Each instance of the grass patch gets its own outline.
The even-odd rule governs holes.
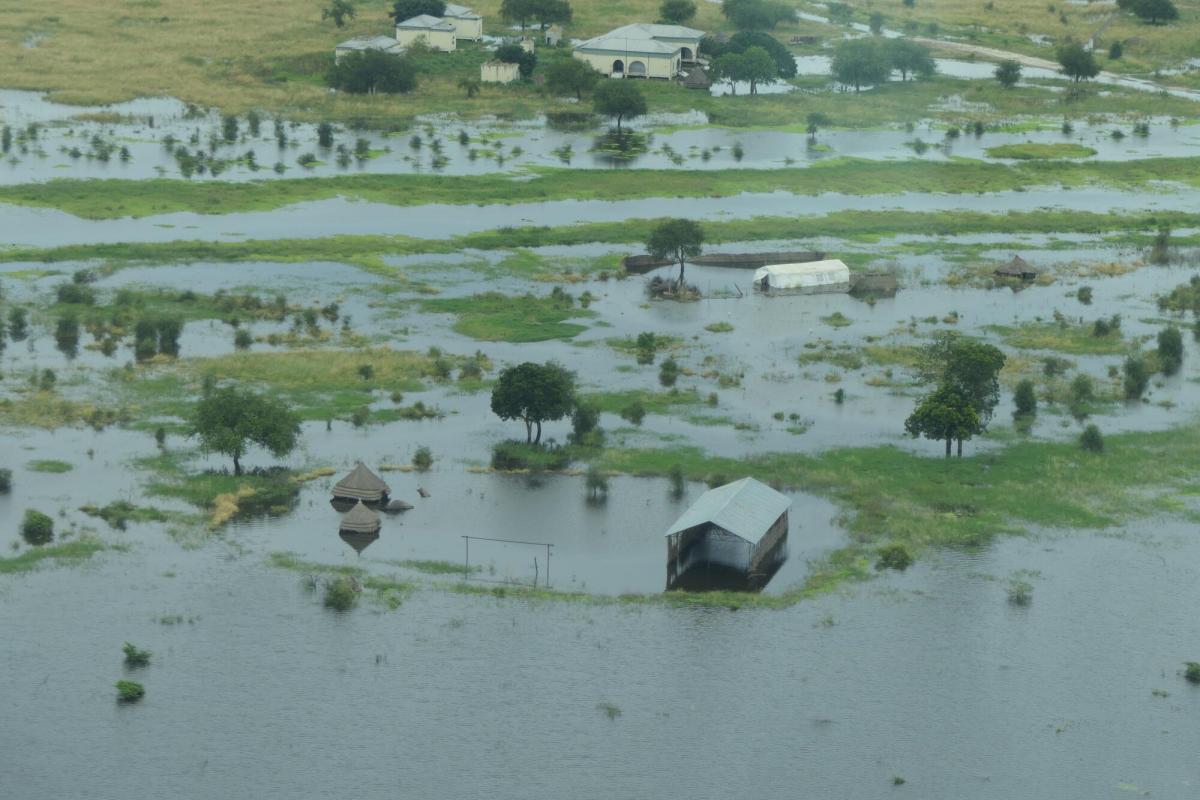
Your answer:
[[[1096,335],[1092,324],[1054,323],[1027,323],[1019,327],[995,325],[985,328],[999,334],[1006,345],[1021,349],[1051,350],[1076,355],[1109,355],[1124,353],[1130,345],[1124,340],[1120,328],[1114,328],[1101,335]]]
[[[724,321],[718,321],[720,322],[710,323],[703,328],[707,331],[715,333],[728,333],[734,331],[734,327],[731,323]]]
[[[1026,142],[1003,145],[987,148],[985,152],[989,157],[1022,160],[1053,159],[1069,159],[1086,158],[1096,155],[1097,151],[1093,148],[1075,143],[1038,143]]]
[[[0,557],[0,574],[11,574],[27,572],[37,568],[43,562],[71,565],[80,563],[89,559],[97,553],[107,550],[115,550],[124,551],[126,547],[118,545],[108,545],[96,538],[86,537],[75,540],[32,548],[14,557]]]
[[[71,463],[59,460],[35,460],[27,463],[26,467],[31,471],[36,472],[58,474],[69,472],[74,468]]]
[[[529,294],[517,297],[490,292],[466,298],[448,298],[420,301],[424,310],[439,313],[456,314],[457,320],[452,327],[456,332],[477,340],[515,342],[520,343],[570,339],[587,329],[584,325],[564,321],[573,318],[594,316],[593,312],[575,309],[569,295],[562,293],[539,297]]]
[[[667,414],[680,407],[699,405],[705,402],[695,389],[681,390],[676,388],[666,392],[654,392],[640,389],[615,392],[600,392],[583,394],[581,399],[596,406],[601,412],[619,413],[635,403],[640,403],[647,413]]]
[[[227,473],[210,472],[194,473],[186,470],[181,456],[174,453],[165,453],[152,457],[140,459],[136,462],[142,468],[154,470],[156,474],[146,490],[150,496],[174,497],[209,512],[208,526],[213,529],[218,528],[231,520],[283,514],[292,509],[299,495],[301,485],[292,479],[292,473],[280,467],[237,476]]]
[[[128,522],[164,522],[179,518],[184,515],[170,513],[151,507],[138,506],[128,501],[121,500],[111,502],[102,508],[90,504],[80,507],[80,511],[88,515],[102,519],[112,527],[119,530],[126,530]]]

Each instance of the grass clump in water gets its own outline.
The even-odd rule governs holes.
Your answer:
[[[12,471],[6,468],[4,469],[0,469],[0,494],[7,494],[11,491],[12,483]]]
[[[1184,678],[1191,683],[1200,685],[1200,662],[1192,661],[1187,661],[1185,664]]]
[[[1005,344],[1020,349],[1052,350],[1075,355],[1107,355],[1123,353],[1127,348],[1119,323],[1114,325],[1112,320],[1099,320],[1091,324],[1074,324],[1063,319],[1056,322],[1039,322],[1027,323],[1018,327],[999,325],[986,326],[987,329],[1000,335]]]
[[[109,503],[104,508],[89,504],[81,507],[80,511],[88,515],[102,519],[112,527],[118,530],[125,530],[129,522],[166,522],[175,516],[154,508],[138,506],[128,501],[120,500]]]
[[[131,668],[139,668],[147,666],[150,662],[152,654],[151,651],[141,649],[129,642],[125,642],[122,648],[124,655],[124,661],[126,665]]]
[[[21,535],[29,545],[40,546],[49,544],[54,538],[54,523],[51,517],[35,509],[27,509],[22,520],[20,531]]]
[[[327,583],[323,602],[325,607],[341,612],[348,611],[356,607],[362,587],[354,576],[343,574],[336,577]]]
[[[514,297],[495,292],[474,295],[469,298],[442,298],[422,301],[421,306],[426,311],[455,314],[458,318],[453,327],[456,332],[481,341],[500,341],[521,343],[573,338],[587,329],[584,325],[566,322],[567,319],[594,316],[593,312],[574,308],[574,298],[557,288],[549,295],[540,298],[531,294]]]
[[[55,545],[40,546],[10,558],[0,558],[0,574],[14,574],[33,570],[43,561],[70,563],[82,562],[98,552],[109,549],[124,550],[124,547],[106,545],[97,539],[87,537]]]
[[[913,563],[913,557],[906,546],[898,543],[893,543],[880,548],[877,552],[877,559],[875,565],[877,571],[889,569],[904,571]]]
[[[619,706],[611,702],[603,701],[596,704],[597,710],[603,713],[610,721],[615,720],[621,716],[623,712]]]
[[[140,683],[126,680],[119,680],[114,684],[117,691],[118,702],[125,703],[133,703],[141,700],[145,694],[144,686]]]
[[[61,474],[71,471],[74,467],[71,463],[59,460],[35,460],[27,463],[27,468],[34,472],[57,474]]]
[[[986,153],[989,157],[1022,160],[1085,158],[1096,155],[1097,151],[1093,148],[1075,143],[1041,143],[1026,142],[1020,143],[1008,144],[987,148]]]

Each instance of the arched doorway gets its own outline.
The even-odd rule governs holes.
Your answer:
[[[634,77],[646,77],[647,72],[645,63],[640,61],[632,61],[629,65],[628,75]]]
[[[687,47],[682,47],[680,51],[681,60],[684,62],[691,62],[695,60],[693,51]]]
[[[611,73],[615,75],[624,75],[624,61],[618,59],[613,62]]]

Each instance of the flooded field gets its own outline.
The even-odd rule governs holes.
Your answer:
[[[219,143],[220,115],[163,98],[83,110],[4,89],[0,123],[27,132],[16,153],[0,162],[0,184],[18,186],[65,178],[179,179],[180,159],[162,140],[227,154],[228,163],[190,180],[229,183],[350,173],[500,175],[535,167],[762,171],[835,159],[1016,162],[988,154],[998,145],[1078,143],[1122,171],[1095,181],[994,190],[699,193],[695,196],[397,205],[335,197],[246,212],[219,209],[88,219],[58,209],[0,204],[3,245],[23,250],[0,265],[0,663],[0,797],[495,797],[971,797],[1192,797],[1200,787],[1200,692],[1183,674],[1200,656],[1200,542],[1194,451],[1200,414],[1199,193],[1186,181],[1144,180],[1143,159],[1194,159],[1200,127],[1154,116],[1143,136],[1113,137],[1117,123],[1099,116],[1064,134],[1059,119],[1028,118],[978,136],[939,123],[819,132],[712,127],[701,113],[645,118],[646,152],[619,164],[592,149],[597,132],[558,132],[545,124],[430,118],[393,132],[338,130],[338,143],[306,169],[296,158],[319,149],[316,126],[261,120],[259,133]],[[667,592],[667,528],[707,490],[747,474],[774,486],[790,501],[786,561],[761,592]],[[679,266],[625,275],[619,260],[647,249],[620,231],[671,215],[713,227],[745,222],[705,253],[818,251],[863,272],[896,277],[898,292],[767,296],[752,289],[753,270],[687,264],[684,301],[653,296],[651,280],[673,281]],[[942,459],[944,440],[909,437],[904,423],[931,386],[922,376],[929,345],[952,333],[1003,352],[991,425],[965,442],[963,459]],[[298,423],[295,449],[251,447],[234,460],[201,447],[197,404],[225,385],[247,386],[290,408]],[[524,362],[561,364],[574,374],[573,413],[546,420],[536,458],[514,468],[501,457],[525,445],[520,414],[498,418],[493,392],[504,369]],[[413,508],[383,515],[378,537],[347,535],[330,491],[361,460]],[[811,236],[749,230],[764,219],[828,221]],[[116,703],[116,679],[144,682],[144,700]],[[1017,254],[1038,273],[1025,281],[995,274]],[[148,667],[121,665],[124,642],[152,651]],[[29,510],[44,512],[55,532],[42,542],[27,527]],[[984,64],[945,60],[944,72],[975,80]],[[1028,381],[1037,413],[1019,415],[1015,393]],[[829,69],[822,56],[800,56],[801,73]],[[1094,452],[1079,444],[1088,425],[1104,438]],[[344,608],[330,601],[341,580],[354,595]],[[1170,364],[1165,330],[1178,334],[1179,362]],[[580,410],[593,409],[599,430],[581,430]],[[1063,218],[1064,231],[1037,227],[1038,216]]]

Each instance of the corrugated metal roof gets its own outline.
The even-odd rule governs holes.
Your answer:
[[[451,3],[447,3],[442,17],[480,19],[481,17],[468,7]]]
[[[678,518],[665,535],[670,536],[701,524],[712,523],[753,544],[757,544],[773,524],[791,505],[791,499],[753,478],[748,477],[706,492],[682,515]]]
[[[429,15],[419,15],[397,23],[396,28],[429,30],[450,31],[454,31],[454,26],[441,19],[433,17]]]
[[[614,30],[607,35],[612,36],[639,37],[673,39],[701,39],[704,35],[703,31],[679,25],[646,23],[633,23]]]
[[[612,34],[605,35],[588,40],[578,45],[575,49],[586,51],[597,51],[651,55],[672,55],[679,50],[677,46],[658,41],[652,38],[619,36]]]
[[[392,50],[402,50],[402,48],[394,38],[382,35],[351,38],[337,45],[335,49],[344,50],[378,50],[386,52]]]

